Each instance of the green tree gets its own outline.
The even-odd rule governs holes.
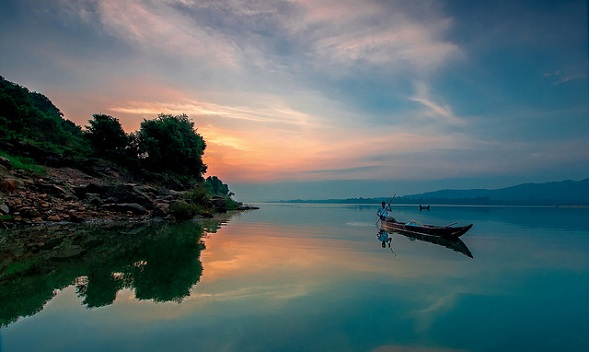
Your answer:
[[[101,114],[93,114],[93,120],[89,120],[89,126],[86,126],[86,136],[90,141],[95,153],[100,156],[111,158],[123,154],[128,141],[128,139],[118,119],[109,115]]]
[[[211,195],[216,196],[231,197],[233,194],[229,189],[228,185],[224,183],[216,176],[209,176],[205,181],[205,186]]]
[[[26,88],[6,80],[0,76],[0,139],[37,147],[58,154],[81,155],[87,153],[89,146],[82,133],[81,128],[70,121],[63,118],[63,113],[45,96],[36,92],[31,92]]]
[[[161,172],[166,171],[193,178],[198,181],[202,181],[207,167],[201,159],[207,144],[194,127],[194,123],[185,114],[179,115],[160,114],[156,120],[145,120],[140,124],[140,129],[134,137],[137,148],[137,154],[141,161],[142,166],[149,170]]]

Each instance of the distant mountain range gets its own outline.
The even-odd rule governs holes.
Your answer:
[[[445,190],[405,196],[404,199],[413,200],[418,202],[437,203],[458,203],[466,201],[467,203],[488,204],[531,205],[589,205],[589,179],[585,179],[580,181],[574,181],[568,180],[559,182],[537,183],[530,183],[492,190],[482,189],[460,190]]]
[[[394,204],[438,204],[493,205],[529,205],[572,206],[589,205],[589,178],[579,181],[568,180],[559,182],[537,183],[528,183],[494,190],[482,189],[458,190],[442,190],[398,197],[394,199]],[[383,201],[389,202],[390,198],[384,197],[376,198],[359,198],[316,200],[297,200],[283,201],[290,203],[349,203],[374,204]]]

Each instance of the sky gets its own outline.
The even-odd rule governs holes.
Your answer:
[[[371,197],[412,194],[443,189],[499,188],[522,183],[588,179],[589,175],[588,1],[490,1],[300,0],[159,0],[0,0],[0,76],[45,95],[64,113],[64,117],[84,127],[95,113],[104,113],[118,118],[126,132],[136,131],[144,119],[154,119],[160,114],[188,114],[207,144],[203,161],[208,165],[207,175],[217,175],[235,194],[237,201]]]

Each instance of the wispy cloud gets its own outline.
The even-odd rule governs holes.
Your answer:
[[[588,74],[585,72],[579,72],[582,70],[569,70],[559,69],[552,72],[545,73],[543,76],[544,78],[552,80],[552,84],[557,85],[571,81],[575,80],[586,79]]]
[[[431,96],[427,87],[424,82],[416,82],[415,87],[416,90],[415,95],[408,98],[410,100],[418,103],[422,106],[426,108],[425,115],[437,121],[449,124],[456,125],[464,124],[466,122],[461,118],[456,116],[449,105],[437,102],[435,98]]]
[[[183,55],[201,59],[201,63],[206,60],[208,65],[218,65],[229,68],[236,68],[237,66],[239,48],[221,33],[197,25],[184,13],[174,8],[174,2],[170,1],[160,2],[148,2],[136,0],[121,1],[111,0],[104,0],[96,3],[95,14],[97,19],[106,31],[117,38],[137,47],[145,54],[160,56]],[[79,10],[85,20],[89,18],[88,12],[83,8]]]
[[[419,178],[515,172],[524,164],[528,170],[583,164],[587,157],[582,151],[587,128],[586,84],[586,52],[575,48],[586,43],[586,19],[572,16],[587,6],[539,5],[540,9],[519,3],[464,7],[436,0],[394,1],[368,0],[259,0],[247,1],[225,0],[59,0],[55,1],[11,0],[0,2],[0,49],[4,50],[0,66],[3,76],[48,95],[69,119],[84,126],[94,113],[107,113],[118,117],[128,133],[138,129],[142,119],[165,113],[189,115],[208,142],[205,156],[210,172],[229,182],[251,180]],[[538,25],[548,19],[551,26]],[[559,131],[564,125],[576,127]]]

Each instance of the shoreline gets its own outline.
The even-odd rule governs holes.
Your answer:
[[[4,158],[0,162],[0,227],[4,229],[17,228],[50,224],[74,224],[110,222],[145,222],[157,220],[169,221],[188,220],[193,217],[182,216],[174,211],[174,206],[188,205],[186,197],[187,190],[173,190],[154,183],[138,182],[110,165],[103,163],[92,165],[86,170],[68,167],[47,167],[44,175],[22,170],[13,170],[9,162]],[[213,218],[218,214],[223,214],[229,211],[226,200],[221,197],[211,197],[206,204],[199,204],[201,210],[196,214],[195,218]],[[249,210],[257,207],[241,204],[237,210]]]

